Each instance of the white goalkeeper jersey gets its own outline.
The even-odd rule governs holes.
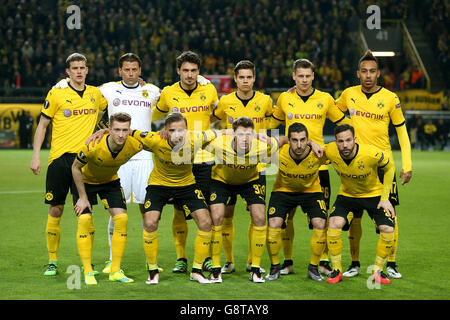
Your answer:
[[[103,95],[108,102],[108,117],[118,112],[123,112],[128,113],[131,117],[131,130],[151,131],[152,111],[152,107],[158,102],[160,95],[160,89],[156,86],[152,84],[147,84],[144,86],[137,85],[133,87],[129,87],[121,81],[117,82],[108,82],[99,87]],[[152,153],[144,150],[143,150],[131,158],[131,160],[142,159],[152,159]]]

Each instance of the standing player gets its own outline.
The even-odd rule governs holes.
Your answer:
[[[246,201],[253,224],[251,243],[252,261],[250,278],[252,282],[260,283],[265,281],[261,275],[260,264],[266,239],[265,200],[265,185],[261,181],[258,169],[258,164],[265,160],[278,150],[278,141],[272,137],[269,144],[260,141],[255,138],[254,123],[250,117],[240,117],[234,121],[232,127],[235,135],[229,136],[222,136],[222,139],[216,139],[212,144],[217,161],[212,170],[212,181],[210,189],[210,206],[214,232],[211,240],[212,262],[212,270],[211,281],[218,283],[222,282],[220,263],[220,258],[222,246],[222,227],[225,211],[225,207],[229,200],[239,194]]]
[[[237,63],[234,69],[234,80],[237,86],[237,91],[224,96],[218,102],[217,107],[213,112],[213,120],[226,121],[226,129],[231,129],[233,124],[234,120],[242,116],[250,117],[253,120],[255,132],[259,132],[266,129],[267,125],[266,118],[271,116],[273,112],[273,102],[270,96],[253,90],[253,86],[256,80],[255,71],[255,65],[250,61],[244,60]],[[236,198],[232,198],[226,207],[223,223],[222,233],[223,241],[223,246],[226,258],[226,262],[222,269],[222,273],[230,273],[235,271],[233,248],[234,232],[233,217]],[[251,242],[253,226],[251,221],[248,234],[249,238],[249,253],[247,263],[247,271],[250,271],[251,265],[252,247]],[[265,188],[266,182],[264,170],[265,166],[262,164],[258,166],[260,174],[260,182]],[[213,238],[215,232],[213,225]]]
[[[123,81],[106,83],[99,87],[104,96],[108,101],[108,117],[118,112],[126,112],[131,115],[131,130],[151,131],[152,115],[152,109],[156,104],[160,95],[160,89],[156,86],[152,84],[139,85],[139,78],[141,75],[141,59],[135,53],[127,53],[120,57],[119,62],[119,72]],[[145,150],[142,150],[120,168],[118,173],[127,203],[133,202],[138,204],[140,211],[143,217],[144,209],[145,189],[147,185],[148,178],[153,168],[152,153]],[[108,236],[110,248],[114,227],[114,223],[112,218],[110,218],[108,229]],[[109,274],[112,255],[111,249],[109,258],[103,272]]]
[[[376,84],[380,74],[378,61],[368,50],[360,60],[357,75],[360,80],[360,85],[351,87],[344,90],[335,104],[343,111],[348,111],[355,129],[357,138],[360,143],[372,145],[380,149],[394,162],[389,137],[389,125],[391,121],[396,130],[401,149],[402,161],[402,167],[399,178],[403,178],[402,185],[409,182],[412,176],[411,147],[398,95]],[[362,212],[356,212],[349,230],[349,242],[352,259],[352,263],[343,277],[354,277],[360,273],[359,252],[359,246],[362,232],[361,225]],[[390,277],[398,279],[402,277],[396,266],[396,254],[398,243],[398,228],[396,215],[394,247],[393,253],[389,255],[387,266],[387,272]],[[394,175],[389,199],[394,207],[399,204],[397,183]],[[379,175],[382,182],[383,175]]]
[[[109,82],[102,85],[99,88],[108,103],[108,108],[99,124],[100,129],[109,127],[108,123],[110,116],[118,112],[127,112],[131,117],[131,130],[151,131],[152,115],[152,109],[156,104],[160,95],[160,89],[152,84],[145,84],[141,86],[139,82],[141,74],[141,60],[139,56],[133,53],[126,53],[119,58],[118,65],[118,72],[123,80],[116,82]],[[127,203],[133,202],[138,204],[141,214],[144,215],[144,207],[145,189],[147,185],[148,178],[153,168],[152,153],[145,150],[142,150],[129,161],[119,168],[118,174],[120,181]],[[111,245],[111,241],[114,229],[114,223],[111,217],[108,226],[108,237],[110,249],[110,254],[102,273],[110,273],[110,268],[112,256]],[[91,139],[98,139],[105,133],[105,129],[96,133]],[[65,88],[66,84],[64,78],[55,87]]]
[[[293,67],[293,79],[296,85],[294,90],[288,92],[284,92],[279,96],[271,121],[270,127],[273,128],[282,123],[286,125],[286,134],[289,126],[293,123],[300,122],[304,124],[308,130],[310,140],[317,142],[320,146],[324,146],[323,133],[323,128],[327,117],[336,124],[341,124],[349,122],[343,112],[336,107],[334,100],[331,95],[312,87],[312,83],[314,79],[314,66],[308,59],[299,59],[294,62]],[[281,274],[288,274],[293,272],[292,252],[294,235],[293,218],[295,211],[294,209],[288,216],[285,230],[283,236],[283,247],[285,260],[282,267]],[[327,164],[320,167],[319,175],[319,179],[325,199],[327,209],[329,208],[330,190],[330,182],[328,168]],[[325,251],[323,259],[320,263],[320,271],[328,275],[331,270],[326,252]]]
[[[168,136],[167,140],[161,137],[158,133],[135,131],[132,135],[144,144],[144,148],[151,150],[154,154],[155,167],[149,178],[144,208],[145,212],[144,219],[143,244],[149,268],[149,277],[146,284],[159,284],[159,275],[157,263],[157,256],[159,247],[157,229],[163,207],[168,203],[173,203],[181,207],[186,218],[193,218],[198,226],[198,230],[194,245],[194,260],[190,280],[205,284],[210,282],[202,273],[202,265],[210,252],[211,230],[211,219],[205,199],[195,179],[192,169],[194,156],[197,149],[215,139],[215,135],[212,131],[194,132],[187,134],[187,120],[181,113],[171,113],[165,119],[164,129]]]
[[[74,160],[86,140],[93,132],[96,124],[99,112],[105,110],[107,103],[99,89],[85,84],[86,75],[88,74],[87,61],[86,57],[78,53],[73,53],[66,59],[66,72],[70,78],[68,87],[64,89],[50,89],[41,112],[40,120],[35,133],[33,148],[33,155],[30,168],[36,175],[40,173],[41,166],[39,155],[48,125],[52,123],[52,136],[48,170],[47,169],[45,203],[50,204],[46,229],[47,245],[49,256],[49,264],[44,275],[53,276],[57,274],[57,256],[60,240],[60,221],[63,213],[65,201],[69,188],[73,194],[75,187],[72,176],[71,167]]]
[[[91,265],[91,261],[93,241],[90,228],[93,224],[92,211],[92,206],[97,204],[97,193],[113,219],[115,225],[111,243],[112,256],[111,271],[108,280],[126,283],[135,282],[126,276],[120,267],[127,240],[127,224],[128,220],[126,202],[117,172],[120,166],[125,163],[143,148],[140,142],[129,136],[130,130],[131,117],[125,113],[116,113],[110,117],[110,134],[105,136],[93,147],[84,145],[74,162],[72,166],[73,177],[78,193],[74,196],[75,212],[78,218],[77,245],[82,262],[85,276],[85,283],[92,286],[97,284]]]
[[[325,162],[317,158],[308,143],[308,130],[302,123],[292,123],[288,129],[289,144],[280,148],[279,155],[279,168],[269,202],[268,217],[268,230],[267,243],[271,266],[270,274],[266,276],[266,280],[277,280],[280,276],[281,267],[279,261],[279,252],[281,245],[281,228],[285,226],[286,215],[300,205],[303,211],[308,215],[309,227],[313,232],[310,243],[311,253],[311,258],[307,274],[310,279],[317,281],[324,281],[318,270],[318,264],[326,245],[326,232],[327,212],[324,198],[319,181],[319,167]]]
[[[341,262],[342,244],[341,234],[344,227],[352,223],[352,213],[366,209],[369,215],[381,233],[376,248],[376,257],[373,270],[372,281],[388,285],[390,281],[382,271],[388,256],[393,249],[394,241],[395,211],[389,200],[391,184],[395,171],[393,161],[381,150],[371,145],[356,143],[355,132],[353,127],[349,125],[340,125],[335,128],[335,141],[325,146],[325,158],[329,160],[340,177],[341,183],[339,193],[330,213],[327,235],[327,240],[329,251],[333,266],[333,270],[327,282],[333,284],[342,281],[342,266]],[[378,174],[379,169],[383,170],[384,184],[379,181]]]
[[[170,86],[164,88],[161,93],[160,99],[153,111],[153,120],[155,121],[163,118],[169,113],[178,112],[186,116],[188,129],[192,131],[204,131],[211,128],[210,117],[218,99],[217,92],[214,86],[210,82],[206,85],[199,85],[197,80],[200,70],[201,61],[199,55],[191,51],[186,51],[177,57],[177,72],[180,77],[180,81]],[[174,205],[174,213],[173,217],[172,228],[176,251],[177,259],[173,273],[183,273],[187,271],[187,259],[185,250],[187,234],[188,230],[186,220],[182,208],[178,205]],[[194,160],[193,171],[196,181],[207,200],[209,197],[209,187],[211,179],[211,170],[213,163],[213,156],[209,153],[203,150],[199,150]],[[205,266],[212,264],[209,258]]]

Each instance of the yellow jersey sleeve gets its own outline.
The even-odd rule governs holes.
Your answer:
[[[347,111],[348,109],[347,103],[346,102],[348,90],[347,89],[343,91],[340,96],[336,101],[336,106],[343,112]]]
[[[391,119],[392,124],[396,127],[405,124],[405,119],[401,108],[401,104],[399,99],[397,95],[394,93],[392,93],[392,99],[390,103],[391,109],[389,113],[389,115]]]
[[[49,118],[53,118],[55,114],[58,110],[59,109],[58,96],[58,91],[62,89],[51,89],[48,93],[45,99],[44,104],[40,112]]]
[[[132,137],[136,139],[142,143],[143,144],[143,148],[148,151],[153,152],[157,147],[162,139],[159,134],[158,132],[146,132],[138,130],[134,130],[132,134]]]
[[[331,95],[328,94],[327,101],[328,107],[327,116],[333,123],[337,123],[342,124],[338,122],[340,122],[346,118],[344,114],[337,106],[334,100]]]

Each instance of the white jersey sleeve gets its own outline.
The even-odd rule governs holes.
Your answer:
[[[147,84],[144,86],[128,87],[120,81],[105,83],[99,88],[108,102],[108,116],[120,112],[128,113],[131,117],[131,130],[151,131],[152,107],[158,102],[160,94],[160,89],[156,86],[151,84]],[[143,150],[130,159],[152,159],[152,153]]]

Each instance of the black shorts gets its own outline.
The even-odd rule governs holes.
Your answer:
[[[266,185],[266,175],[264,171],[263,172],[259,172],[259,182],[261,186],[265,186],[262,188],[264,189],[264,193],[265,195]],[[228,205],[230,206],[235,205],[237,201],[237,194],[235,194],[235,195],[231,197],[227,204],[228,207]],[[248,207],[247,205],[247,209],[248,211]],[[245,200],[244,201],[245,203]]]
[[[394,178],[392,184],[389,196],[389,200],[394,207],[398,205],[399,205],[399,199],[396,177],[394,173]],[[383,183],[384,177],[384,173],[383,169],[379,168],[378,169],[378,176],[381,183]]]
[[[197,186],[202,192],[205,198],[205,199],[209,199],[210,193],[211,176],[212,168],[214,164],[213,162],[203,162],[205,163],[193,164],[193,166],[192,171],[194,175],[196,182]]]
[[[387,214],[383,208],[377,209],[377,206],[380,200],[380,197],[359,198],[349,197],[338,195],[336,200],[330,212],[329,218],[336,216],[344,218],[346,222],[345,226],[343,228],[344,231],[348,230],[353,218],[353,212],[358,212],[363,210],[367,211],[370,217],[377,227],[381,225],[385,225],[393,227],[395,226],[395,220]]]
[[[71,168],[76,157],[76,153],[66,153],[58,158],[52,161],[48,168],[46,176],[46,186],[45,203],[52,205],[64,205],[69,189],[73,195],[77,193],[77,189],[73,180]]]
[[[271,193],[267,215],[269,219],[278,217],[283,219],[283,223],[282,228],[285,228],[289,213],[298,206],[301,206],[303,212],[307,215],[309,228],[312,229],[311,218],[318,218],[327,219],[327,211],[324,197],[322,192],[311,193],[289,192],[280,192],[276,191]]]
[[[197,187],[196,183],[188,186],[175,187],[152,185],[147,186],[146,191],[146,195],[144,205],[144,212],[153,211],[157,211],[162,212],[164,206],[169,203],[180,206],[184,211],[186,219],[190,219],[192,218],[190,214],[200,209],[208,209],[205,199],[201,190]]]
[[[212,179],[210,190],[210,205],[222,203],[226,205],[230,205],[230,200],[238,195],[240,195],[245,201],[248,206],[254,204],[265,204],[265,186],[260,176],[260,178],[245,184],[239,185],[230,185],[214,179]]]
[[[127,209],[126,202],[123,191],[120,184],[120,178],[111,182],[103,184],[89,184],[85,183],[85,189],[88,197],[89,203],[93,206],[98,204],[97,199],[97,194],[101,200],[104,205],[105,209],[114,208],[120,208]],[[74,204],[76,203],[79,197],[78,192],[73,195]],[[87,207],[82,213],[91,213]]]
[[[329,172],[328,169],[326,170],[319,170],[319,180],[321,187],[324,199],[326,205],[326,209],[329,210],[330,204],[331,189]]]

